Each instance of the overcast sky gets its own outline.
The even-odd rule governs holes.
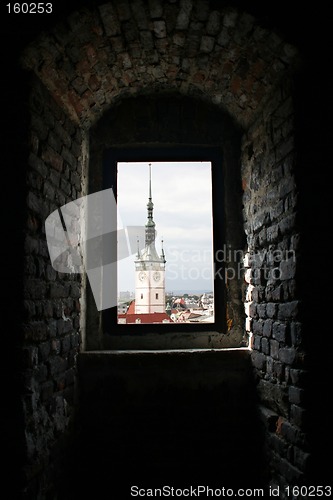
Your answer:
[[[211,182],[211,162],[169,162],[161,163],[153,162],[152,167],[152,197],[154,205],[153,218],[155,222],[157,231],[156,244],[157,253],[161,254],[161,242],[162,238],[166,259],[166,291],[186,290],[191,291],[213,289],[212,276],[212,205]],[[147,218],[147,205],[149,193],[149,163],[127,163],[120,162],[118,166],[118,212],[123,226],[139,225],[145,225]],[[118,262],[118,291],[134,291],[135,283],[135,268],[134,264],[135,254]]]

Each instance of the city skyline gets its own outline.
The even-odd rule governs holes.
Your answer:
[[[167,261],[166,268],[166,290],[213,290],[213,276],[212,203],[211,174],[211,162],[206,162],[152,162],[152,198],[154,205],[153,217],[156,225],[156,252],[161,253],[161,242],[162,238]],[[145,226],[147,219],[147,211],[149,176],[149,162],[118,162],[117,189],[118,229],[129,225]],[[134,266],[135,254],[118,262],[118,291],[134,290]]]

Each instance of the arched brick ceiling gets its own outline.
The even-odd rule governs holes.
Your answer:
[[[298,59],[297,50],[278,35],[259,25],[253,15],[228,7],[211,9],[209,0],[181,0],[176,2],[131,0],[108,2],[94,9],[83,8],[70,15],[67,20],[40,36],[26,48],[21,59],[24,67],[33,71],[43,82],[54,97],[75,121],[85,128],[89,128],[111,104],[123,96],[174,89],[186,95],[197,95],[225,108],[242,127],[248,127],[276,84],[294,67]]]

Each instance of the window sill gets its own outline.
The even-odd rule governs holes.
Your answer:
[[[185,349],[141,350],[114,350],[84,351],[79,354],[78,359],[78,367],[81,375],[88,383],[89,379],[102,378],[116,372],[125,370],[125,373],[139,373],[141,370],[150,372],[159,373],[165,370],[173,372],[179,370],[182,378],[188,370],[199,370],[200,374],[211,372],[225,373],[243,371],[249,369],[251,354],[251,350],[247,347],[241,347],[239,348],[217,349]]]
[[[152,350],[155,352],[159,351],[180,350],[215,350],[235,348],[248,348],[242,331],[235,328],[226,334],[212,331],[198,332],[189,332],[158,333],[138,334],[104,335],[103,340],[103,349],[107,351],[125,351],[129,350],[134,351],[148,351]]]

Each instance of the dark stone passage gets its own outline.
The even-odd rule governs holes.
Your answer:
[[[129,498],[130,487],[135,484],[143,488],[162,487],[166,485],[182,488],[193,486],[260,488],[265,486],[265,466],[263,460],[263,431],[258,415],[250,363],[249,352],[242,351],[210,352],[103,354],[82,354],[79,361],[80,404],[78,420],[80,424],[76,446],[78,475],[85,480],[75,485],[75,490],[81,483],[82,493],[90,489],[95,492],[110,488],[110,494],[117,489],[121,498]]]

